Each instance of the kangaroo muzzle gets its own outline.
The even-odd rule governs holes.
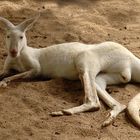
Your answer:
[[[10,54],[12,57],[16,57],[18,52],[16,49],[12,49],[10,50]]]

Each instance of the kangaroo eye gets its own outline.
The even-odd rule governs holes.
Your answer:
[[[8,36],[7,34],[7,38],[10,38],[9,34]]]
[[[20,36],[20,39],[23,39],[23,36]]]

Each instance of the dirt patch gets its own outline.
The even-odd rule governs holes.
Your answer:
[[[108,127],[103,129],[101,128],[101,124],[105,118],[109,110],[103,103],[100,111],[83,113],[71,116],[53,117],[49,115],[50,112],[72,107],[80,104],[83,94],[80,82],[76,81],[75,82],[59,79],[49,80],[49,81],[13,82],[5,89],[0,89],[0,140],[92,140],[124,140],[138,140],[140,136],[139,130],[131,124],[129,120],[125,117],[125,113],[120,114],[114,123]],[[140,38],[140,0],[135,0],[131,1],[125,0],[109,0],[111,1],[103,0],[72,0],[70,1],[64,0],[0,0],[0,15],[7,18],[14,23],[17,24],[27,18],[34,16],[41,10],[41,17],[31,30],[27,31],[28,43],[29,46],[37,48],[41,48],[49,46],[53,44],[76,41],[82,42],[90,44],[93,43],[97,43],[105,41],[115,41],[122,44],[136,55],[140,57],[140,48],[139,44]],[[139,84],[128,84],[127,85],[117,86],[111,86],[113,97],[122,103],[126,105],[133,96],[140,91]],[[0,25],[0,69],[2,70],[4,61],[6,56],[5,43],[5,32]]]

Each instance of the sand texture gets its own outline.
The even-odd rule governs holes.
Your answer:
[[[108,127],[103,129],[101,127],[102,122],[104,121],[107,114],[110,110],[102,101],[102,107],[99,111],[83,113],[70,116],[52,117],[48,113],[79,105],[82,100],[83,94],[83,90],[79,81],[71,81],[60,79],[44,80],[38,80],[33,81],[24,81],[12,82],[5,89],[0,87],[0,140],[140,140],[140,132],[130,121],[126,116],[125,112],[119,115],[114,123]],[[122,44],[137,56],[140,56],[140,0],[0,0],[0,16],[2,16],[17,24],[28,18],[35,16],[41,10],[41,17],[33,27],[27,33],[28,45],[35,48],[43,48],[55,44],[76,41],[83,42],[88,44],[106,41],[114,41]],[[134,95],[140,92],[140,84],[129,84],[125,85],[115,86],[108,87],[112,90],[111,95],[120,102],[126,105]],[[1,25],[0,27],[0,69],[2,72],[3,65],[7,54],[5,47],[5,32]]]

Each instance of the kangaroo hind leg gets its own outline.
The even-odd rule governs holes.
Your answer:
[[[119,84],[121,82],[120,75],[121,74],[99,74],[96,78],[96,87],[98,94],[98,95],[111,109],[110,113],[106,116],[108,116],[107,119],[103,122],[102,126],[104,127],[110,125],[119,114],[124,110],[125,110],[126,106],[122,104],[121,104],[109,95],[109,94],[106,90],[106,86],[108,85],[115,84]]]
[[[84,102],[82,105],[68,109],[65,109],[61,111],[56,112],[52,112],[51,115],[55,116],[62,115],[66,114],[69,115],[77,113],[85,112],[91,110],[97,110],[101,107],[100,106],[99,100],[97,94],[94,95],[93,92],[96,92],[96,88],[94,87],[93,86],[93,80],[91,74],[87,72],[82,73],[84,74],[80,74],[80,76],[79,76],[84,86],[84,91],[85,95]]]
[[[79,72],[79,77],[81,81],[82,82],[84,87],[84,91],[85,95],[83,104],[79,106],[68,109],[65,109],[60,112],[55,112],[51,114],[53,115],[72,114],[84,112],[91,110],[93,110],[94,111],[99,109],[100,108],[100,104],[99,99],[97,95],[95,82],[95,78],[98,73],[100,69],[98,59],[90,59],[92,58],[96,58],[97,56],[92,52],[86,51],[88,52],[83,52],[78,55],[75,59],[75,64],[78,74]]]

